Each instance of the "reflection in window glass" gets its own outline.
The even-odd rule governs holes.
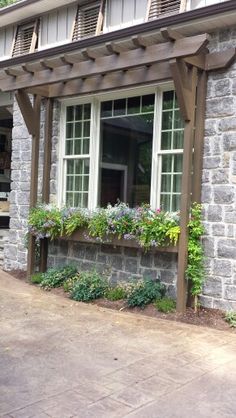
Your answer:
[[[100,203],[104,208],[108,203],[115,204],[120,200],[128,203],[132,207],[150,202],[151,169],[152,161],[153,126],[154,112],[154,95],[126,98],[128,99],[115,100],[111,105],[111,102],[103,102],[101,106],[101,149],[100,172]]]

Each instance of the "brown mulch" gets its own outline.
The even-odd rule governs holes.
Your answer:
[[[192,308],[188,307],[185,313],[181,314],[176,312],[166,314],[161,312],[157,311],[153,304],[150,304],[143,309],[137,307],[135,308],[128,308],[123,300],[117,301],[110,301],[106,299],[102,298],[91,302],[90,303],[98,306],[119,311],[135,313],[151,317],[180,322],[201,326],[213,328],[219,330],[230,331],[228,332],[236,333],[236,328],[230,328],[229,324],[224,320],[224,314],[221,310],[215,309],[205,308],[201,307],[196,315]],[[8,273],[16,278],[24,281],[29,282],[26,277],[26,272],[19,270],[15,270]],[[50,290],[55,294],[68,298],[70,296],[61,288],[55,288]]]

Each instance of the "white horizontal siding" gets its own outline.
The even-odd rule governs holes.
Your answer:
[[[9,27],[0,29],[0,60],[3,60],[11,56],[12,46],[14,34],[14,27],[12,26]]]
[[[107,32],[142,23],[145,21],[147,6],[147,0],[107,0],[105,16],[104,32]]]
[[[76,5],[71,5],[73,6],[66,7],[42,16],[41,21],[40,28],[39,45],[39,49],[42,49],[50,47],[54,45],[61,44],[68,42],[71,38],[72,28],[76,13],[77,8]]]

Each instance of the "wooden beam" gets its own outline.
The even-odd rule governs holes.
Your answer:
[[[50,195],[50,177],[51,163],[52,141],[52,137],[53,115],[53,99],[47,99],[46,104],[45,126],[44,135],[44,153],[43,174],[42,197],[42,203],[49,203]],[[48,248],[48,240],[46,238],[40,241],[40,272],[45,272],[47,268]]]
[[[206,58],[207,54],[199,54],[199,55],[192,57],[190,57],[184,58],[184,62],[189,65],[194,66],[201,70],[205,70],[206,64]]]
[[[185,121],[183,155],[183,165],[181,191],[180,214],[180,230],[178,260],[177,292],[177,311],[182,313],[186,310],[187,294],[187,282],[185,278],[185,274],[187,266],[188,254],[188,228],[190,204],[190,199],[192,180],[192,159],[193,141],[195,118],[196,87],[197,83],[197,68],[192,68],[188,73],[188,81],[189,89],[183,89],[181,96],[181,100],[182,100],[189,105],[188,113],[188,117]],[[174,82],[181,82],[181,88],[183,88],[185,81],[175,77]],[[185,108],[181,107],[180,108],[183,118],[185,118]],[[175,84],[176,92],[181,89]],[[183,97],[186,93],[190,91],[190,95],[187,93],[187,98]],[[186,74],[182,73],[182,77],[185,78]]]
[[[41,96],[35,96],[33,109],[34,115],[34,123],[35,127],[34,129],[34,133],[32,137],[32,145],[31,168],[31,173],[30,196],[30,200],[29,204],[30,208],[34,207],[37,203],[38,187],[38,171],[39,153],[40,131],[40,120],[41,100]],[[35,267],[35,256],[36,252],[35,237],[30,234],[29,237],[28,253],[27,262],[27,277],[30,277],[34,273]]]
[[[236,48],[230,48],[228,49],[223,51],[212,53],[207,56],[206,57],[206,64],[205,68],[207,71],[211,71],[219,69],[223,69],[228,67],[234,62],[236,55]]]
[[[18,90],[15,94],[16,99],[20,109],[25,122],[27,128],[30,135],[35,135],[36,133],[36,127],[37,123],[36,119],[35,112],[32,105],[28,95],[25,91],[21,90]]]
[[[177,31],[170,28],[162,28],[161,27],[160,32],[164,40],[169,41],[175,41],[183,38],[183,35],[181,34]]]
[[[107,74],[103,76],[92,77],[84,80],[79,79],[67,82],[66,84],[61,83],[57,85],[53,85],[49,87],[49,97],[63,97],[96,92],[100,92],[112,89],[122,88],[130,86],[136,86],[149,83],[166,81],[172,79],[169,63],[161,63],[159,64],[155,64],[148,68],[144,67],[127,71],[125,73],[121,71]]]
[[[192,70],[187,68],[186,64],[184,62],[177,60],[171,60],[170,65],[172,76],[175,85],[176,93],[178,99],[178,103],[184,120],[187,121],[191,120],[191,114],[192,108],[191,110],[192,95],[191,86],[189,86],[189,74]]]
[[[99,57],[93,63],[86,61],[74,64],[72,68],[68,65],[64,65],[54,69],[53,71],[46,69],[35,74],[33,77],[29,74],[24,74],[14,79],[5,79],[0,81],[0,88],[4,91],[10,91],[22,88],[32,87],[72,80],[81,77],[93,76],[119,70],[125,70],[139,66],[146,65],[150,65],[156,62],[162,62],[177,58],[183,58],[189,56],[193,56],[200,53],[205,47],[208,42],[208,35],[204,34],[178,40],[173,43],[165,43],[149,46],[145,49],[138,49],[122,52],[118,55]]]
[[[145,48],[149,45],[146,39],[139,35],[135,35],[137,36],[133,36],[132,35],[131,40],[135,47],[140,48]]]
[[[207,74],[205,71],[200,73],[198,83],[197,89],[196,112],[196,116],[194,142],[193,168],[193,180],[192,201],[199,203],[201,202],[201,196],[202,174],[203,159],[204,137],[205,118],[206,102],[207,78]]]

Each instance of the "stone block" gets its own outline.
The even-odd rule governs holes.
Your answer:
[[[160,278],[161,282],[169,284],[175,284],[177,279],[177,272],[175,273],[170,270],[161,270],[160,273]]]
[[[218,241],[217,250],[218,256],[223,258],[235,260],[236,258],[236,239],[223,239]]]
[[[208,221],[215,222],[222,221],[222,207],[219,205],[209,205],[209,206],[206,212],[207,212],[207,215]]]
[[[96,245],[90,244],[92,245],[86,245],[85,250],[85,259],[88,260],[92,261],[96,261],[97,257],[97,255],[98,249]]]
[[[211,203],[212,199],[212,190],[211,186],[204,184],[202,186],[201,196],[203,204],[204,203]]]
[[[101,247],[101,252],[107,254],[121,254],[122,250],[122,248],[118,246],[115,246],[117,247],[107,244],[102,244]]]
[[[108,266],[109,264],[112,268],[113,269],[118,270],[122,270],[123,268],[123,262],[124,260],[122,256],[118,255],[112,255],[108,256],[107,260]]]
[[[203,243],[204,253],[206,257],[212,257],[212,259],[215,255],[215,241],[213,237],[204,237],[202,241]]]
[[[226,260],[218,259],[214,259],[213,262],[213,275],[225,277],[231,277],[232,275],[232,264],[230,261]]]
[[[155,280],[160,279],[160,274],[158,270],[156,269],[146,268],[142,268],[141,270],[140,268],[140,273],[141,273],[144,279],[150,279]]]
[[[212,308],[213,306],[213,298],[211,297],[206,296],[202,295],[200,297],[200,305],[205,307],[208,308]]]
[[[225,168],[226,169],[221,169],[213,170],[212,177],[212,184],[227,184],[229,181],[229,169]]]
[[[224,204],[233,203],[234,199],[234,191],[232,186],[228,185],[223,185],[225,186],[216,186],[215,185],[213,195],[214,193],[214,201],[215,203]]]
[[[222,80],[220,80],[215,83],[215,95],[219,97],[226,96],[231,94],[231,84],[232,84],[230,79]]]
[[[208,277],[206,281],[203,286],[203,293],[204,295],[213,297],[222,298],[222,278],[220,277],[216,277],[216,276],[214,277]]]
[[[221,161],[220,157],[204,157],[203,160],[203,168],[205,169],[209,169],[218,168],[220,165],[220,161]],[[204,153],[205,155],[205,152]]]
[[[138,272],[138,260],[133,258],[127,258],[125,261],[125,271],[129,273],[137,274]]]
[[[150,267],[148,268],[152,267],[153,259],[153,254],[149,252],[150,253],[142,253],[140,261],[140,265],[143,267]]]
[[[234,117],[230,117],[228,118],[224,118],[220,120],[219,125],[219,130],[223,132],[229,131],[233,131],[236,130],[236,118]]]
[[[125,256],[130,257],[137,257],[139,253],[140,250],[136,248],[135,248],[124,247],[123,251]]]
[[[226,287],[225,285],[224,294],[224,298],[228,300],[236,302],[236,285],[227,285]]]
[[[224,237],[225,235],[225,226],[224,224],[216,223],[214,224],[212,224],[212,232],[213,236],[219,236]]]
[[[234,98],[232,97],[224,97],[220,100],[217,98],[207,100],[206,105],[206,116],[207,118],[226,117],[232,115],[234,115]]]

